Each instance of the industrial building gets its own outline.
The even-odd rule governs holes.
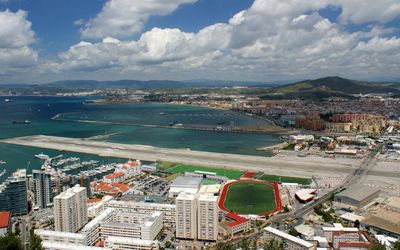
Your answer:
[[[169,197],[176,197],[181,193],[193,194],[197,194],[200,188],[201,183],[203,178],[184,176],[178,176],[173,182],[170,187],[169,193]]]
[[[379,196],[380,190],[372,187],[363,186],[359,185],[353,185],[347,189],[335,195],[335,201],[338,202],[355,207],[362,207],[368,204],[373,200]]]

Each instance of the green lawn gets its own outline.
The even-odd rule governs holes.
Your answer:
[[[214,180],[207,179],[203,179],[201,184],[204,185],[210,185],[219,184],[219,182]]]
[[[180,173],[189,172],[200,171],[211,172],[215,173],[220,176],[225,176],[230,179],[238,179],[244,173],[243,171],[235,170],[222,169],[205,167],[200,167],[189,165],[179,164],[177,164],[165,170],[172,173]]]
[[[261,176],[257,176],[257,179],[274,182],[294,183],[298,183],[304,185],[310,185],[312,181],[311,179],[306,178],[294,177],[284,176],[280,176],[264,174]]]
[[[242,214],[260,214],[272,211],[276,208],[274,191],[273,187],[262,183],[248,182],[234,184],[229,187],[225,201],[224,206],[228,209],[235,212]]]

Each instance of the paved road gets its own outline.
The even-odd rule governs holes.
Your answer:
[[[277,175],[283,175],[305,177],[310,177],[314,175],[330,176],[347,175],[353,171],[359,163],[359,160],[345,159],[331,159],[319,157],[299,157],[295,156],[279,157],[267,157],[208,152],[162,148],[143,145],[133,145],[103,142],[72,138],[45,136],[28,136],[0,141],[5,143],[67,151],[99,155],[101,156],[138,159],[150,161],[158,161],[158,160],[216,167],[221,168],[235,168],[244,170],[261,171]]]

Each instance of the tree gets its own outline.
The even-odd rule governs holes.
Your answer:
[[[217,250],[234,250],[234,247],[229,243],[219,242],[215,245],[216,249]]]
[[[33,227],[30,231],[29,248],[29,250],[44,250],[44,248],[42,246],[42,241],[40,237],[34,233],[34,230]]]
[[[243,239],[240,243],[240,245],[239,245],[242,250],[249,250],[250,248],[250,243],[247,239]]]
[[[258,248],[258,242],[257,238],[255,238],[252,243],[252,244],[251,248],[255,250],[259,249]]]
[[[289,234],[296,237],[300,236],[300,234],[295,228],[291,228],[289,231]]]
[[[396,242],[393,247],[393,250],[400,250],[400,240]]]
[[[369,249],[370,250],[386,250],[386,246],[379,242],[380,241],[375,241],[371,246]]]
[[[14,235],[16,234],[9,233],[4,236],[0,237],[0,250],[23,250],[23,247],[21,241],[18,236]]]
[[[172,245],[171,241],[167,241],[165,244],[165,248],[173,248],[173,243]]]
[[[266,250],[284,250],[284,246],[283,242],[274,238],[270,239],[272,240],[268,240],[264,242],[263,247]]]

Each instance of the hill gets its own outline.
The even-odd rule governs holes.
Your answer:
[[[313,80],[306,80],[272,88],[269,94],[263,96],[263,98],[324,98],[333,96],[344,97],[349,97],[360,94],[382,93],[386,94],[391,93],[395,94],[400,93],[400,88],[394,84],[390,83],[382,83],[362,81],[352,80],[339,77],[326,77]]]

